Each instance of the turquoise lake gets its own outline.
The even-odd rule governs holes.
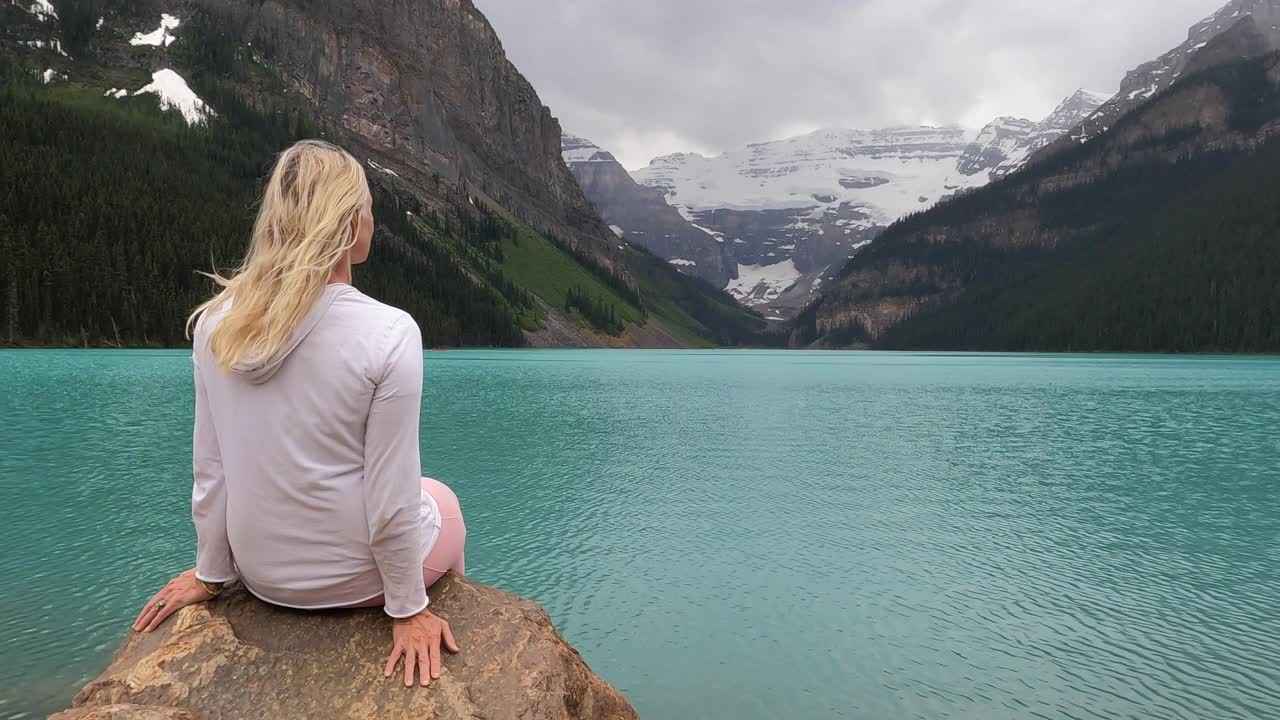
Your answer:
[[[545,351],[427,352],[422,440],[424,472],[450,484],[460,496],[469,529],[468,570],[476,579],[538,600],[595,671],[625,692],[643,717],[652,719],[965,718],[1280,718],[1280,360],[1270,358],[737,352]],[[190,510],[191,354],[180,351],[8,351],[0,360],[0,718],[39,717],[67,705],[77,687],[103,669],[143,599],[194,560]]]

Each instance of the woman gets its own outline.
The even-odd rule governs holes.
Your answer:
[[[243,267],[229,279],[211,275],[223,290],[192,313],[195,402],[192,513],[197,532],[196,566],[173,579],[143,607],[132,628],[149,633],[179,608],[216,597],[225,582],[238,578],[251,593],[270,603],[300,609],[382,606],[393,620],[393,649],[383,671],[388,678],[403,655],[405,685],[412,685],[416,669],[423,686],[440,675],[441,646],[458,652],[449,625],[428,610],[427,588],[448,571],[464,572],[465,529],[456,496],[443,484],[420,476],[419,420],[423,375],[423,350],[419,328],[408,314],[370,299],[351,286],[352,267],[367,259],[374,229],[370,193],[361,164],[343,150],[324,142],[303,140],[279,156],[263,196]]]

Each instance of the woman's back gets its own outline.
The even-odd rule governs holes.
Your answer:
[[[412,505],[424,514],[406,518],[404,488],[416,487],[420,471],[418,451],[418,411],[422,382],[422,346],[418,327],[407,313],[370,299],[350,285],[330,283],[283,348],[269,359],[221,372],[209,351],[207,337],[222,317],[219,311],[199,323],[194,340],[197,392],[194,514],[225,512],[226,544],[234,558],[235,570],[250,590],[273,603],[309,609],[358,603],[384,592],[378,561],[380,537],[420,562],[433,541],[435,507],[416,498]],[[200,474],[223,473],[225,498],[200,498]],[[218,517],[205,525],[218,527]]]

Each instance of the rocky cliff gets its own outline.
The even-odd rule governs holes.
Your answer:
[[[421,186],[429,186],[434,173],[489,198],[534,228],[550,230],[574,246],[586,248],[609,264],[615,259],[609,232],[560,158],[561,127],[534,89],[507,58],[497,34],[470,0],[423,0],[419,2],[267,0],[194,0],[196,5],[215,15],[233,36],[260,39],[278,73],[324,117],[333,120],[370,152],[378,154],[380,165]]]
[[[966,149],[959,162],[959,171],[965,175],[987,174],[992,180],[1004,177],[1022,168],[1032,155],[1056,141],[1097,110],[1108,98],[1101,94],[1081,89],[1066,99],[1048,116],[1039,122],[1011,117],[998,118],[982,130],[975,141]]]
[[[1157,58],[1130,71],[1123,79],[1118,93],[1053,143],[1046,146],[1032,157],[1032,162],[1050,156],[1071,146],[1081,144],[1107,131],[1117,120],[1173,85],[1183,76],[1226,60],[1258,55],[1269,50],[1280,48],[1280,0],[1233,0],[1218,11],[1190,28],[1186,41]],[[1219,36],[1232,31],[1251,33],[1250,49],[1236,41],[1214,43]],[[1222,54],[1224,48],[1229,48],[1226,55]]]
[[[445,657],[442,676],[429,687],[404,687],[400,678],[384,679],[381,670],[389,651],[390,623],[380,609],[304,613],[268,606],[237,587],[211,603],[185,608],[152,634],[130,634],[109,668],[77,695],[73,708],[52,717],[56,720],[201,720],[255,718],[325,720],[383,718],[590,720],[630,720],[638,716],[619,692],[591,672],[577,652],[562,639],[541,607],[529,601],[452,575],[433,587],[431,608],[450,623],[463,652]]]
[[[661,192],[636,183],[614,156],[586,139],[566,133],[562,139],[563,158],[585,193],[598,207],[604,219],[616,233],[643,246],[674,265],[682,272],[705,279],[717,288],[723,288],[738,273],[722,238],[713,237],[709,232],[693,225],[665,200]]]

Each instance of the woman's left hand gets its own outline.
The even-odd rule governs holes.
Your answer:
[[[160,625],[167,617],[183,607],[212,599],[213,595],[206,591],[197,579],[194,568],[184,572],[173,579],[147,602],[133,624],[133,631],[150,632]]]

